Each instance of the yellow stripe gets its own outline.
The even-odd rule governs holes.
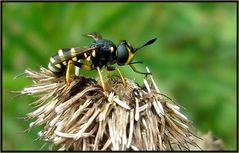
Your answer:
[[[48,66],[49,70],[51,70],[53,72],[59,72],[59,69],[57,69],[50,64],[52,63],[49,63]]]
[[[113,53],[114,49],[114,47],[111,47],[109,48],[111,53]]]
[[[51,63],[54,63],[56,61],[51,57],[50,59]]]
[[[127,49],[129,55],[127,61],[126,60],[125,64],[129,64],[132,60],[134,58],[135,54],[131,52],[129,48],[128,48],[126,45]]]
[[[59,64],[54,65],[58,68],[61,68],[61,65]]]
[[[92,56],[89,56],[85,59],[88,61],[90,61],[91,57]]]
[[[73,57],[76,56],[76,50],[73,48],[72,47],[70,51],[71,53],[71,54]]]
[[[77,58],[75,57],[72,58],[73,61],[77,61]]]
[[[84,57],[87,58],[87,54],[85,53],[84,52]]]
[[[96,53],[94,49],[92,52],[92,56],[95,57],[96,55]]]
[[[60,49],[58,52],[58,54],[61,60],[64,61],[65,59],[63,51]]]
[[[66,67],[67,63],[65,60],[63,63]]]
[[[91,65],[91,61],[87,61],[86,59],[82,59],[81,62],[85,65]]]

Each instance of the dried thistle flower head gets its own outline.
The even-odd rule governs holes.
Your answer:
[[[104,92],[98,82],[92,79],[86,78],[82,76],[71,76],[71,83],[69,87],[66,86],[65,77],[56,77],[49,71],[42,67],[39,72],[33,71],[29,69],[25,71],[27,77],[33,80],[34,84],[30,87],[23,88],[22,94],[33,95],[37,95],[38,99],[34,103],[36,110],[26,115],[30,119],[36,119],[29,125],[29,129],[41,125],[45,126],[38,134],[41,139],[50,143],[60,150],[189,150],[191,145],[197,146],[193,140],[194,136],[189,129],[191,124],[187,117],[180,112],[180,108],[176,103],[169,101],[161,94],[152,77],[148,80],[144,79],[144,86],[142,87],[137,84],[132,80],[126,79],[126,86],[124,86],[119,78],[107,78],[104,80],[106,84],[106,91]]]

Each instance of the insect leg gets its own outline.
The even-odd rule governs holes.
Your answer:
[[[112,65],[107,65],[106,68],[109,72],[110,71],[117,70],[119,74],[124,86],[126,85],[125,80],[121,72],[118,67],[110,66]]]
[[[105,88],[105,84],[104,84],[102,76],[101,71],[99,67],[96,67],[97,70],[99,75],[102,86],[103,90],[106,91]]]
[[[132,69],[134,72],[146,75],[150,75],[152,73],[142,72],[138,71],[135,66],[134,66],[131,64],[128,65],[132,68]]]
[[[126,86],[125,80],[119,68],[117,66],[116,69],[118,72],[120,76],[124,86]]]
[[[137,61],[135,62],[130,62],[130,64],[143,64],[143,61]]]
[[[66,73],[66,81],[68,87],[70,84],[70,76],[72,68],[72,62],[70,59],[68,62]]]

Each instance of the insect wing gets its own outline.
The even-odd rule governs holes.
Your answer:
[[[82,55],[86,53],[86,54],[92,51],[92,50],[96,50],[96,47],[86,47],[82,48],[78,47],[77,48],[65,49],[60,49],[58,52],[58,61],[56,58],[54,64],[58,64],[63,62],[66,61],[70,60],[80,55]]]

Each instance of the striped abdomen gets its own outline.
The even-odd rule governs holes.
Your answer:
[[[70,48],[72,49],[60,49],[57,54],[53,55],[50,59],[50,61],[48,65],[49,70],[56,74],[60,75],[64,73],[66,71],[67,65],[69,60],[78,61],[78,57],[76,56],[76,52],[74,48]]]

